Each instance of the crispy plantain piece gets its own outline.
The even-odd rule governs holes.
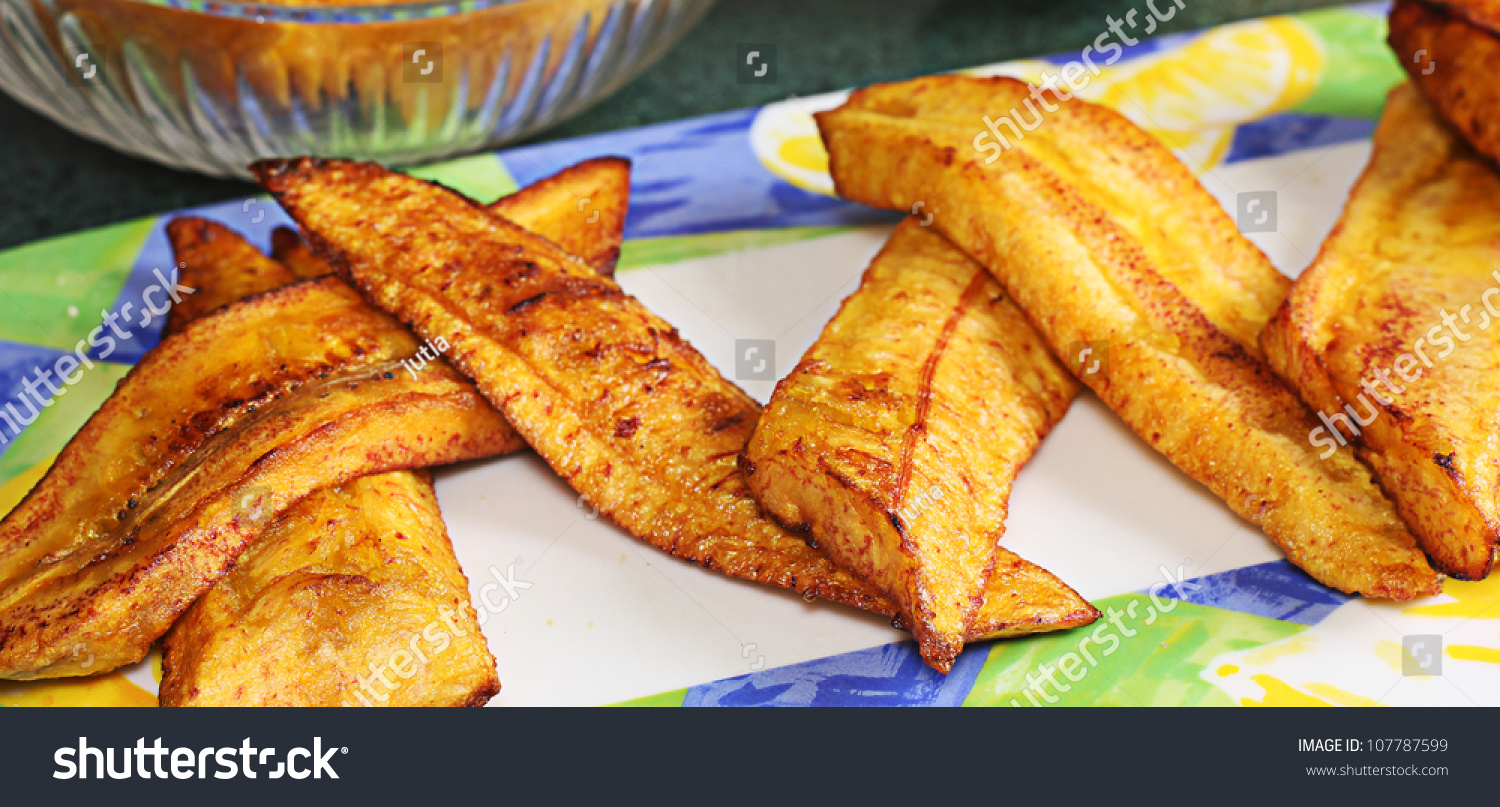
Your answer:
[[[168,223],[166,231],[176,259],[180,284],[195,290],[173,305],[166,322],[164,334],[179,333],[191,321],[224,305],[254,294],[286,285],[298,279],[298,275],[280,262],[270,259],[230,229],[210,220],[194,217],[180,217]],[[223,274],[223,267],[234,267],[232,274]]]
[[[919,201],[935,214],[933,225],[988,268],[1026,312],[1053,349],[1137,434],[1263,530],[1298,565],[1320,581],[1343,591],[1402,600],[1437,592],[1440,582],[1391,504],[1349,448],[1322,460],[1308,438],[1319,422],[1266,365],[1254,340],[1288,285],[1169,151],[1120,115],[1097,105],[1054,98],[1013,79],[942,76],[868,88],[855,93],[844,107],[818,116],[837,188],[847,199],[906,210]],[[1055,109],[1006,149],[989,135],[985,119],[1010,111],[1028,121],[1027,103]],[[1079,363],[1087,348],[1105,361]]]
[[[620,254],[629,198],[630,162],[621,158],[604,157],[583,161],[502,198],[487,207],[526,229],[548,239],[601,274],[612,277]],[[329,265],[314,254],[295,230],[283,226],[272,233],[272,255],[303,278],[333,272]]]
[[[373,473],[489,456],[518,448],[515,434],[464,378],[443,363],[431,362],[412,377],[402,362],[418,349],[415,338],[395,320],[374,310],[335,277],[290,286],[222,309],[163,342],[136,365],[105,404],[67,445],[45,477],[0,524],[0,678],[33,678],[96,673],[138,660],[182,612],[214,582],[270,520],[313,491]]]
[[[216,222],[196,217],[179,217],[168,224],[166,229],[179,269],[179,282],[196,291],[174,307],[164,333],[178,333],[191,320],[231,302],[295,282],[333,273],[333,268],[311,250],[296,229],[278,226],[272,233],[272,258],[268,258],[240,235]],[[488,208],[535,234],[549,239],[605,276],[612,276],[620,251],[628,202],[630,178],[630,161],[619,158],[596,158],[576,164],[490,204]]]
[[[1445,119],[1457,129],[1477,151],[1500,163],[1500,87],[1493,78],[1500,67],[1500,3],[1495,0],[1396,0],[1389,15],[1389,44],[1408,73]]]
[[[450,341],[452,361],[471,375],[545,460],[598,508],[635,535],[671,553],[725,573],[889,615],[897,614],[894,604],[867,583],[837,567],[825,555],[762,517],[736,464],[760,413],[754,401],[725,379],[670,327],[607,278],[598,277],[552,244],[446,190],[366,163],[307,159],[258,162],[252,169],[312,238],[313,247],[359,284],[376,304],[396,311],[423,336]],[[1040,619],[1038,609],[1057,605],[998,593],[975,622],[970,640],[1023,631]]]
[[[967,636],[969,642],[986,639],[1011,638],[1090,625],[1100,617],[1100,612],[1065,583],[1047,570],[1016,555],[1003,547],[997,547],[982,603],[975,615]]]
[[[469,585],[454,555],[427,471],[400,471],[366,477],[312,494],[280,518],[242,554],[231,571],[189,609],[167,635],[160,699],[164,706],[479,706],[500,690],[495,666],[469,599]]]
[[[913,218],[898,227],[851,295],[792,373],[778,384],[743,455],[748,485],[763,507],[784,524],[806,530],[835,562],[872,583],[898,605],[930,664],[946,673],[958,655],[990,579],[1014,478],[1044,437],[1066,412],[1078,386],[985,269]],[[1050,577],[1048,584],[1070,592],[1062,582]]]
[[[966,642],[1015,637],[1069,629],[1093,623],[1101,615],[1090,603],[1049,571],[1014,554],[1002,547],[997,547],[990,575],[985,586],[980,605],[967,631]],[[905,627],[905,618],[898,616],[894,623],[898,627]]]
[[[1495,387],[1500,378],[1500,334],[1489,330],[1500,280],[1500,174],[1452,131],[1411,84],[1393,90],[1375,134],[1373,155],[1340,220],[1261,337],[1269,362],[1307,401],[1329,416],[1329,422],[1360,432],[1366,458],[1440,570],[1461,579],[1480,580],[1493,570],[1500,519],[1500,459],[1492,442],[1498,429]],[[1317,439],[1330,450],[1345,439],[1325,427]]]
[[[548,239],[604,276],[612,277],[620,254],[630,189],[630,163],[626,159],[606,157],[584,161],[526,187],[489,205],[489,209],[528,230]]]

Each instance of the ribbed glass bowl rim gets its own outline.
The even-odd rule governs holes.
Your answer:
[[[449,0],[379,5],[367,3],[354,3],[347,5],[296,6],[233,2],[222,0],[122,0],[126,3],[195,13],[217,18],[246,20],[259,23],[270,22],[313,24],[353,24],[419,20],[448,17],[511,5],[529,4],[539,6],[555,5],[572,6],[565,0]]]

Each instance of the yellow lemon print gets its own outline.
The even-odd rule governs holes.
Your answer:
[[[1205,33],[1183,47],[1129,61],[1105,70],[1102,85],[1091,85],[1079,94],[1127,113],[1132,105],[1148,118],[1137,122],[1164,130],[1181,131],[1208,126],[1232,125],[1289,108],[1307,98],[1321,82],[1325,68],[1325,54],[1321,38],[1305,24],[1288,16],[1228,25]]]
[[[1311,95],[1324,79],[1327,57],[1324,42],[1313,28],[1292,17],[1275,17],[1227,25],[1207,32],[1178,47],[1102,68],[1097,77],[1085,72],[1077,96],[1117,110],[1158,138],[1193,170],[1201,173],[1217,165],[1228,151],[1236,126],[1291,108]],[[819,193],[832,195],[826,157],[811,113],[841,104],[847,94],[838,93],[771,104],[759,112],[751,127],[750,143],[761,162],[771,171],[796,186]],[[1032,58],[960,71],[977,76],[1005,75],[1040,84],[1045,76],[1056,76],[1062,65]]]
[[[786,139],[778,150],[778,156],[786,163],[809,174],[827,174],[829,167],[829,158],[819,138],[815,136],[802,135]]]
[[[1235,135],[1235,126],[1295,107],[1316,91],[1328,66],[1328,54],[1317,31],[1292,17],[1274,17],[1216,28],[1178,48],[1157,52],[1106,68],[1076,94],[1081,98],[1113,109],[1157,137],[1197,172],[1208,171],[1223,160]],[[1034,84],[1043,82],[1043,72],[1033,66],[1025,77]]]
[[[1448,645],[1447,652],[1450,657],[1458,660],[1477,661],[1494,664],[1500,664],[1500,649],[1473,645],[1460,645]]]
[[[1351,707],[1384,707],[1384,705],[1375,700],[1369,699],[1328,684],[1314,682],[1306,684],[1306,689],[1313,695],[1337,705]]]
[[[1268,674],[1256,674],[1251,679],[1264,690],[1264,698],[1259,700],[1249,697],[1241,698],[1241,706],[1258,707],[1325,707],[1334,705],[1329,702],[1304,693],[1280,680]]]
[[[1483,581],[1471,582],[1450,579],[1445,581],[1443,589],[1444,601],[1406,608],[1401,612],[1406,615],[1428,617],[1457,617],[1469,619],[1500,619],[1500,575],[1493,575]]]
[[[1180,48],[1139,58],[1104,70],[1099,78],[1080,91],[1079,96],[1119,111],[1170,147],[1196,172],[1207,170],[1219,163],[1227,152],[1237,125],[1289,109],[1310,96],[1322,81],[1326,67],[1326,52],[1320,36],[1303,22],[1286,16],[1222,26],[1206,33]]]
[[[749,135],[751,147],[763,165],[781,178],[802,189],[826,195],[833,195],[832,181],[828,172],[828,158],[812,115],[816,112],[837,107],[847,98],[847,93],[836,93],[775,103],[762,109],[753,121]]]

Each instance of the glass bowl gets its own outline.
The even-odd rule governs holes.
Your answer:
[[[246,177],[246,166],[258,158],[307,154],[352,157],[396,164],[421,163],[518,139],[579,112],[612,92],[661,56],[710,6],[713,0],[479,0],[375,5],[263,5],[197,0],[0,0],[0,89],[76,133],[169,166],[213,175]]]

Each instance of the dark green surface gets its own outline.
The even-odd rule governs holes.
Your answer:
[[[548,132],[541,139],[563,138],[764,103],[793,95],[805,95],[882,80],[1079,48],[1106,30],[1105,16],[1145,7],[1141,0],[722,0],[703,22],[657,65],[600,106]],[[125,156],[72,135],[0,94],[0,247],[186,206],[233,198],[253,191],[250,185],[183,174]],[[1304,0],[1191,0],[1163,27],[1165,32],[1190,30],[1237,19],[1336,4]],[[740,85],[735,77],[737,43],[774,43],[778,51],[777,85]]]

